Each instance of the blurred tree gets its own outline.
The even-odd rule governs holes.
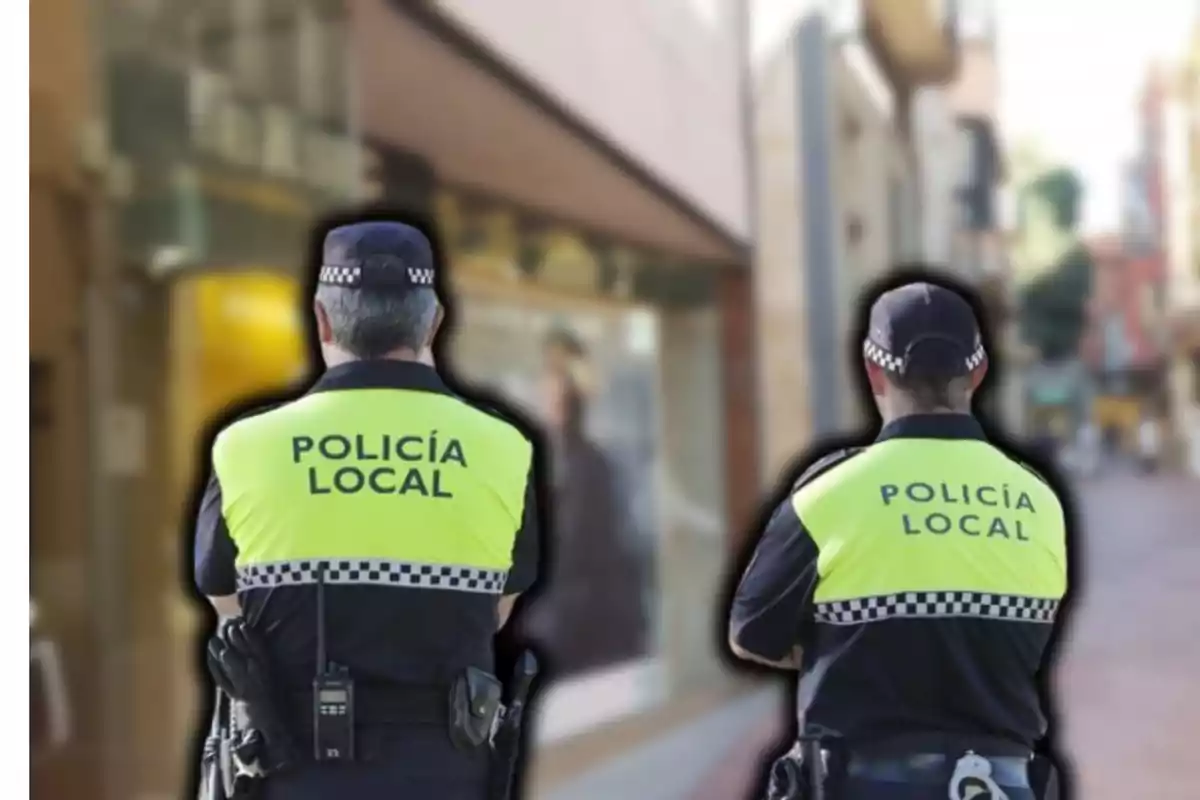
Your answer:
[[[1046,172],[1035,180],[1030,188],[1045,201],[1051,211],[1053,221],[1058,229],[1065,232],[1074,231],[1078,224],[1082,193],[1082,185],[1075,173],[1070,169],[1059,167]]]
[[[1087,308],[1092,288],[1093,263],[1090,255],[1080,242],[1076,233],[1083,196],[1082,183],[1071,169],[1059,167],[1044,172],[1030,183],[1025,193],[1032,207],[1044,210],[1041,221],[1052,231],[1056,246],[1054,257],[1038,267],[1021,288],[1018,303],[1019,324],[1023,340],[1037,351],[1042,361],[1055,363],[1077,355],[1087,321]]]

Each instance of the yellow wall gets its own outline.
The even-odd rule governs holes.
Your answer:
[[[280,390],[304,375],[307,367],[300,304],[300,284],[291,276],[263,271],[197,274],[181,278],[172,286],[170,348],[170,409],[178,478],[190,482],[197,437],[211,419],[232,404],[264,391]]]

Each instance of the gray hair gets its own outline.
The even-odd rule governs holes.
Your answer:
[[[334,343],[356,357],[365,359],[376,358],[400,349],[418,351],[428,343],[436,317],[438,305],[435,290],[428,288],[413,289],[400,294],[325,285],[319,285],[315,298],[325,309],[331,328]]]

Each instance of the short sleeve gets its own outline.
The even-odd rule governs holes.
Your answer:
[[[222,499],[221,488],[215,472],[209,480],[202,498],[196,522],[194,546],[194,580],[201,592],[210,597],[234,595],[237,591],[236,568],[237,548],[230,535],[222,513]]]
[[[789,499],[778,507],[761,535],[750,562],[736,591],[730,613],[731,640],[746,652],[777,662],[787,656],[801,641],[806,624],[811,621],[813,598],[818,578],[817,564],[819,550],[798,517]]]
[[[503,593],[508,596],[525,592],[536,582],[539,573],[541,552],[540,541],[541,532],[539,516],[539,498],[532,468],[527,480],[521,525],[516,534],[512,557],[512,565],[508,574]]]

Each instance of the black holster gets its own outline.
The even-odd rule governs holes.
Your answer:
[[[212,724],[203,746],[200,771],[199,800],[256,800],[261,794],[263,777],[256,766],[260,757],[261,737],[256,731],[239,729],[230,698],[218,688]]]
[[[824,731],[802,734],[793,747],[775,761],[771,768],[765,800],[834,800],[838,798],[845,770],[845,754],[839,736]]]
[[[296,752],[287,720],[280,712],[281,707],[268,653],[265,646],[248,622],[239,618],[224,621],[209,642],[206,655],[209,671],[220,692],[230,699],[226,713],[230,741],[227,745],[242,763],[265,775],[281,770],[296,762]]]
[[[1033,757],[1029,769],[1030,784],[1038,800],[1060,800],[1061,792],[1059,774],[1054,762],[1049,758],[1040,754]]]
[[[500,715],[503,687],[498,678],[480,669],[468,667],[452,682],[449,697],[449,735],[455,746],[464,750],[477,749],[489,743]]]

